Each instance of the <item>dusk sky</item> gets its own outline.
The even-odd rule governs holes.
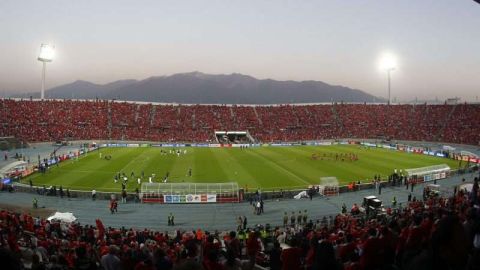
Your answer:
[[[260,0],[218,1],[145,1],[141,0],[63,1],[44,0],[40,1],[0,0],[0,50],[3,64],[0,70],[0,95],[5,91],[38,91],[41,85],[41,63],[36,60],[41,43],[53,43],[55,47],[55,60],[47,65],[47,89],[81,79],[101,84],[122,79],[138,79],[194,71],[216,74],[242,73],[262,79],[269,78],[280,80],[319,80],[331,84],[342,85],[363,90],[374,95],[387,97],[386,73],[379,70],[379,57],[386,51],[398,56],[398,67],[392,74],[392,96],[402,100],[446,98],[457,96],[463,100],[476,101],[480,93],[480,5],[472,0],[424,0],[264,1]]]

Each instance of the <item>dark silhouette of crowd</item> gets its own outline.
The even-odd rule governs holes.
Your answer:
[[[272,269],[344,269],[348,270],[419,269],[444,269],[471,270],[480,268],[480,196],[477,177],[471,192],[456,188],[452,196],[431,196],[424,201],[414,200],[405,205],[387,209],[385,213],[368,217],[343,211],[336,216],[315,221],[311,220],[278,227],[255,225],[249,228],[239,227],[235,232],[209,232],[198,229],[194,231],[184,231],[176,230],[174,234],[145,229],[107,228],[97,219],[94,226],[75,223],[68,224],[37,218],[28,214],[0,211],[0,259],[5,269],[114,269],[204,269],[208,270],[227,269],[253,269],[254,265],[268,266]]]
[[[421,141],[436,141],[479,145],[480,139],[480,104],[434,105],[391,105],[343,104],[321,105],[271,105],[267,106],[225,105],[158,105],[139,103],[96,100],[92,101],[54,100],[37,101],[25,100],[0,99],[0,136],[13,136],[26,141],[61,141],[67,139],[92,139],[137,140],[171,142],[206,142],[215,141],[214,131],[219,130],[227,131],[232,130],[248,131],[259,142],[300,141],[343,138],[378,138]]]

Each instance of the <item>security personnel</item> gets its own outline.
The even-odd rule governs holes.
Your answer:
[[[34,210],[35,209],[39,208],[38,207],[38,200],[35,198],[33,198],[32,202]]]
[[[308,215],[307,214],[307,210],[304,210],[303,219],[303,224],[306,225],[307,223]]]
[[[261,238],[264,240],[268,237],[268,233],[266,229],[267,228],[263,228],[260,233]]]
[[[174,216],[171,212],[168,218],[169,224],[167,225],[174,226]]]
[[[238,233],[238,238],[242,244],[245,240],[246,236],[244,231],[242,230],[241,229]]]

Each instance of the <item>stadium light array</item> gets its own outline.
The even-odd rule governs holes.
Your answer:
[[[388,82],[388,104],[390,104],[391,100],[391,72],[397,69],[397,61],[396,57],[392,54],[387,53],[383,55],[380,61],[380,69],[387,72]]]
[[[41,44],[40,51],[40,53],[37,59],[37,60],[42,62],[43,63],[42,74],[42,80],[41,97],[42,101],[44,99],[45,83],[46,63],[48,62],[52,62],[53,61],[54,53],[54,46],[49,44]]]

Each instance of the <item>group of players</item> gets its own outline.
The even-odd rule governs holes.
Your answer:
[[[186,155],[187,154],[187,150],[185,148],[183,151],[180,149],[170,149],[169,151],[161,149],[160,152],[162,155],[166,155],[170,154],[177,155],[178,157],[182,154]]]
[[[353,153],[314,153],[310,156],[312,160],[318,160],[337,161],[351,161],[349,162],[357,161],[359,158],[357,154]]]
[[[139,186],[145,178],[145,174],[142,169],[141,175],[136,176],[134,172],[132,171],[129,178],[124,172],[118,172],[114,176],[114,183],[116,184],[121,181],[123,191],[128,183],[129,179],[136,179]],[[174,155],[178,156],[187,154],[187,149],[180,150],[182,149],[175,149],[165,150],[161,149],[160,151],[161,155]],[[152,174],[148,176],[148,183],[155,183],[156,174],[152,173]],[[170,174],[168,170],[165,175],[161,181],[167,184]],[[100,159],[104,158],[108,160],[112,159],[111,155],[103,155],[100,151],[99,155]],[[192,168],[189,168],[187,172],[186,176],[191,177],[192,175]]]
[[[143,170],[142,169],[141,174],[142,175],[136,176],[134,172],[132,171],[129,178],[124,172],[118,172],[114,177],[114,183],[116,184],[120,181],[122,181],[122,189],[124,189],[128,183],[129,179],[137,179],[137,184],[139,185],[141,184],[143,179],[145,179],[145,174]],[[152,173],[152,174],[148,176],[148,181],[149,183],[153,183],[155,182],[156,174]],[[170,176],[170,172],[168,170],[162,180],[163,183],[167,183]],[[186,176],[191,177],[192,177],[192,168],[189,168],[187,172]]]

